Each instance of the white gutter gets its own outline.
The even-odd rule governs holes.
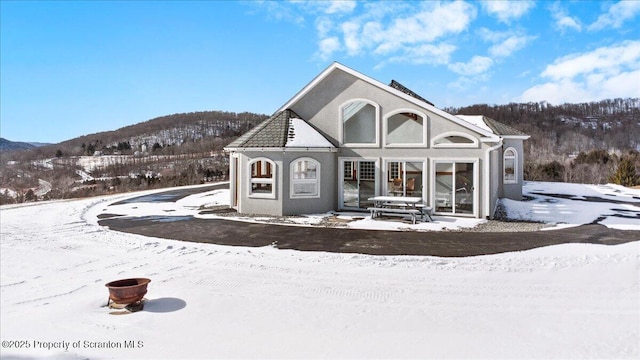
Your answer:
[[[501,137],[498,141],[498,144],[492,147],[488,148],[485,154],[485,158],[484,165],[485,170],[484,172],[485,176],[484,176],[487,181],[484,182],[483,197],[485,200],[485,217],[492,215],[491,213],[490,202],[491,199],[490,195],[491,189],[491,182],[490,163],[491,152],[498,149],[503,146],[503,141]]]

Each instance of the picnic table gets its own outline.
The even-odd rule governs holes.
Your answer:
[[[367,209],[371,212],[371,218],[373,219],[381,215],[400,216],[410,216],[413,224],[415,224],[418,216],[420,216],[421,220],[429,219],[429,221],[433,221],[431,217],[432,208],[424,204],[421,197],[389,196],[376,196],[368,199],[374,203],[374,206]]]

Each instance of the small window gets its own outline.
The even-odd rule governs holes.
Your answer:
[[[346,180],[352,180],[354,179],[353,168],[353,162],[349,161],[345,161],[344,164],[343,173],[345,181]]]
[[[386,118],[385,129],[385,145],[423,145],[425,136],[425,117],[410,111],[403,111],[394,114]]]
[[[251,175],[249,197],[254,197],[275,198],[275,163],[268,159],[255,159],[249,163],[250,173]]]
[[[510,184],[517,183],[517,153],[514,148],[509,148],[504,151],[503,156],[503,165],[504,171],[503,180],[505,184]]]
[[[360,162],[359,172],[360,180],[364,180],[373,181],[375,180],[375,162],[369,161],[367,162]]]
[[[432,141],[432,146],[435,148],[474,148],[478,147],[478,140],[470,135],[460,132],[449,132],[436,136]]]
[[[290,198],[316,198],[320,196],[320,163],[313,159],[309,158],[301,158],[293,161],[290,166],[291,187]]]
[[[347,103],[341,107],[341,116],[342,144],[359,145],[378,145],[378,108],[372,103],[365,100],[355,100]]]

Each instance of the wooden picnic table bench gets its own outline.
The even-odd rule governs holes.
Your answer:
[[[418,197],[383,196],[377,196],[368,199],[374,202],[374,206],[367,209],[371,212],[371,218],[373,219],[383,214],[394,216],[400,215],[401,216],[410,216],[413,224],[415,224],[418,216],[423,220],[427,217],[429,221],[433,221],[431,215],[432,208],[426,205],[422,202],[422,198]]]
[[[383,214],[392,216],[397,215],[404,216],[409,215],[411,218],[413,224],[415,224],[417,220],[417,215],[421,215],[421,211],[417,209],[406,209],[398,208],[380,207],[382,208],[374,207],[369,207],[368,209],[371,213],[371,218],[373,219]]]

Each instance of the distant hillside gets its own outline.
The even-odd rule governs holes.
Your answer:
[[[47,144],[34,143],[20,142],[15,142],[8,140],[4,138],[0,138],[0,151],[14,151],[19,150],[30,149],[35,147],[47,145]]]
[[[224,146],[268,117],[262,114],[215,111],[206,111],[164,116],[116,130],[87,135],[56,144],[0,153],[0,204],[7,203],[86,196],[183,185],[197,184],[209,181],[219,181],[228,178],[228,157],[222,150]]]
[[[121,155],[149,152],[156,154],[181,154],[215,150],[219,150],[233,139],[251,128],[268,117],[267,115],[244,112],[240,113],[219,111],[204,111],[163,116],[115,130],[86,135],[56,144],[44,146],[35,150],[34,154],[37,158],[48,157],[62,157],[101,154],[106,155],[116,154]]]
[[[528,161],[563,160],[578,153],[598,149],[610,151],[622,151],[627,150],[640,151],[640,98],[629,98],[627,99],[611,99],[588,103],[553,105],[545,102],[535,103],[513,103],[505,105],[475,105],[459,108],[450,108],[444,109],[453,114],[476,115],[484,115],[509,125],[528,134],[532,137],[524,143]]]

